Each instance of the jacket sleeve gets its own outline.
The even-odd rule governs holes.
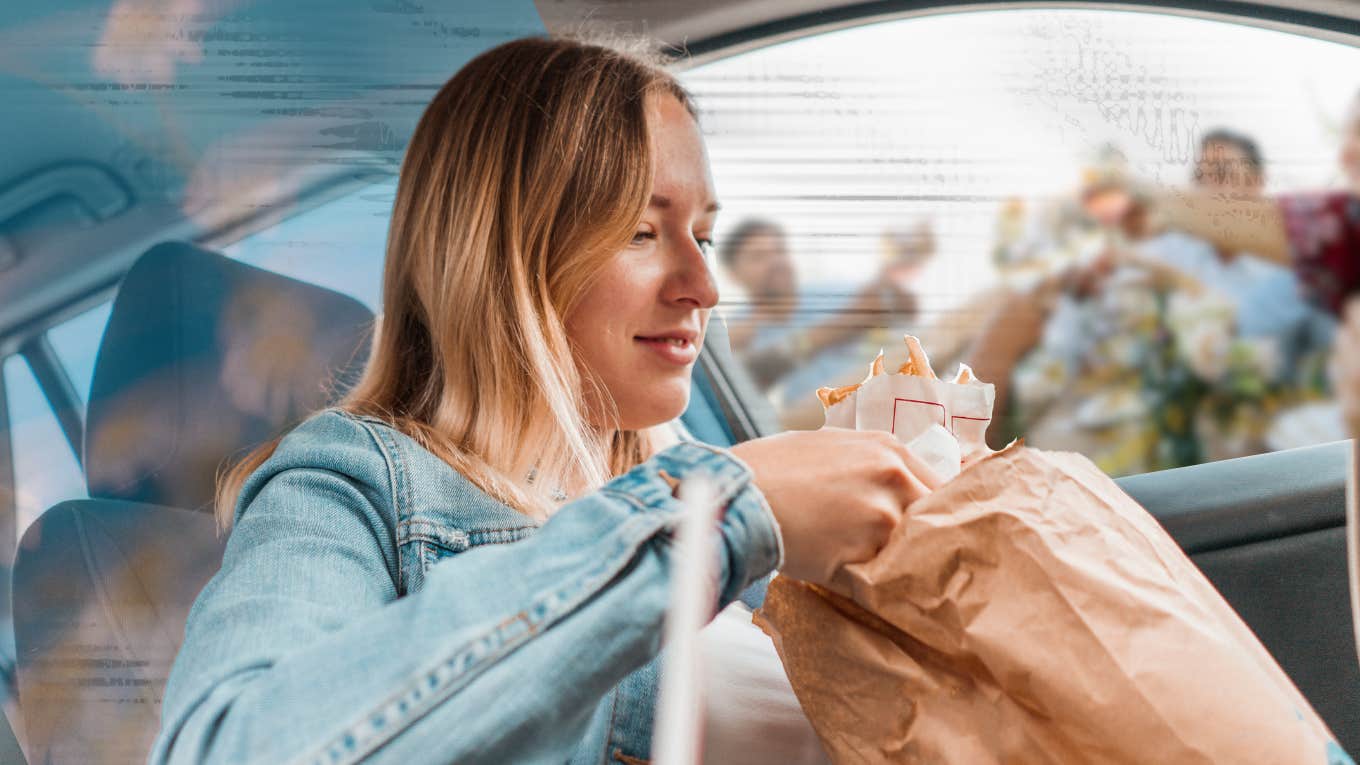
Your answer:
[[[663,474],[680,479],[699,470],[713,478],[725,507],[719,526],[720,607],[781,562],[782,548],[773,517],[742,462],[718,449],[687,442],[670,448],[592,494],[564,506],[534,535],[517,543],[475,547],[431,568],[420,592],[397,599],[394,519],[383,498],[392,489],[372,449],[353,449],[320,468],[275,456],[250,478],[221,570],[196,600],[165,696],[161,729],[150,763],[345,762],[413,763],[562,761],[585,731],[595,705],[614,685],[657,653],[673,555],[670,539],[680,509]]]

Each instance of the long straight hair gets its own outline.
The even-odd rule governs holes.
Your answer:
[[[564,322],[603,265],[629,242],[647,204],[652,180],[652,156],[645,101],[650,94],[670,95],[695,114],[689,95],[667,71],[641,57],[615,48],[562,39],[528,38],[503,44],[477,56],[440,89],[416,126],[401,167],[387,241],[381,316],[365,374],[338,406],[353,413],[379,417],[427,448],[498,500],[533,517],[547,517],[558,487],[600,485],[644,459],[647,433],[609,428],[608,440],[593,435],[586,404],[603,401],[604,417],[618,418],[607,392],[577,361]],[[220,527],[230,528],[242,482],[274,452],[277,440],[254,450],[221,477],[215,506]]]

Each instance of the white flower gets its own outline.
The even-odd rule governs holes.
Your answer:
[[[1271,337],[1241,338],[1234,343],[1233,353],[1234,365],[1245,368],[1266,381],[1275,380],[1280,373],[1283,359],[1277,338]]]
[[[1199,294],[1193,295],[1182,291],[1174,293],[1170,298],[1168,305],[1167,320],[1171,331],[1178,337],[1205,324],[1219,324],[1230,334],[1236,322],[1236,307],[1226,296],[1207,290]]]
[[[1106,310],[1112,318],[1116,330],[1138,327],[1154,319],[1157,311],[1156,297],[1145,285],[1123,278],[1115,278],[1106,292],[1103,301]],[[1115,277],[1133,272],[1128,269],[1121,269]]]
[[[1217,321],[1205,321],[1187,327],[1184,331],[1176,333],[1178,348],[1182,357],[1193,372],[1202,379],[1210,383],[1219,381],[1227,371],[1233,339],[1229,324]]]
[[[1014,370],[1012,380],[1013,390],[1019,404],[1024,409],[1037,409],[1047,404],[1059,396],[1065,389],[1069,375],[1066,363],[1058,356],[1040,351],[1034,354]]]

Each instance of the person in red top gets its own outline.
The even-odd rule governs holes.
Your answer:
[[[1347,299],[1360,290],[1360,191],[1354,190],[1286,195],[1278,199],[1295,269],[1309,294],[1320,306],[1339,315]],[[1360,145],[1360,119],[1357,119],[1357,137],[1352,138],[1351,143]]]

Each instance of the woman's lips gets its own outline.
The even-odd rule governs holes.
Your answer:
[[[673,337],[669,336],[653,337],[640,337],[634,337],[635,341],[659,356],[664,361],[681,366],[693,363],[697,358],[699,349],[692,340],[686,337]]]

